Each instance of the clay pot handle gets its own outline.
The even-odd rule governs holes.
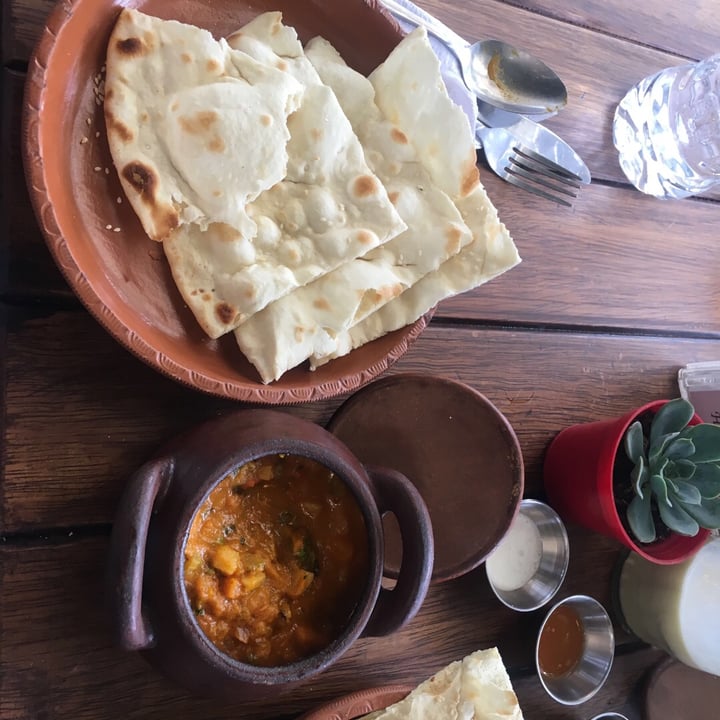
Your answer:
[[[395,632],[415,616],[423,602],[429,586],[433,567],[434,553],[434,544],[430,517],[421,495],[412,483],[400,472],[378,467],[367,467],[379,513],[393,512],[397,519],[402,540],[402,561],[395,587],[390,590],[382,587],[373,612],[362,635],[379,637]]]
[[[128,650],[138,650],[150,647],[154,644],[153,631],[142,609],[143,580],[146,542],[151,515],[158,502],[162,500],[173,474],[174,464],[172,459],[164,458],[148,462],[138,469],[130,479],[118,507],[112,532],[107,578],[108,602],[114,626],[114,636],[117,644]]]

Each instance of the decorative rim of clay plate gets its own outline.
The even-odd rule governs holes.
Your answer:
[[[373,711],[384,709],[406,697],[412,690],[412,686],[396,685],[389,685],[361,690],[328,702],[302,715],[298,720],[353,720]]]
[[[285,374],[280,380],[265,386],[237,347],[231,333],[215,342],[205,337],[173,286],[165,301],[154,298],[153,314],[137,301],[141,288],[153,287],[137,281],[131,293],[127,276],[137,271],[137,280],[146,281],[152,274],[166,285],[169,275],[162,257],[151,256],[163,252],[142,233],[149,246],[141,248],[148,266],[155,262],[156,268],[107,266],[105,260],[140,252],[111,242],[127,240],[142,231],[127,202],[110,207],[122,194],[107,148],[94,149],[94,160],[83,164],[72,155],[91,144],[79,145],[80,113],[90,112],[102,117],[102,108],[93,103],[93,77],[104,63],[104,49],[120,3],[97,0],[61,0],[51,14],[29,64],[23,116],[23,149],[26,178],[35,213],[49,249],[66,280],[87,309],[114,338],[151,367],[181,383],[213,395],[244,401],[271,404],[291,404],[322,399],[355,390],[379,375],[403,355],[428,324],[434,309],[409,326],[388,334],[312,372],[304,365]],[[404,34],[377,0],[347,0],[342,5],[347,36],[336,41],[351,44],[350,35],[363,41],[356,54],[375,53],[372,60],[363,58],[358,64],[377,65]],[[129,230],[108,240],[101,212],[123,213]],[[199,9],[209,18],[219,17],[223,3],[199,0],[181,5],[184,15]],[[168,17],[173,0],[142,0],[137,8]],[[264,4],[246,1],[232,4],[240,15],[257,14]],[[291,0],[279,0],[272,6],[293,13]],[[113,169],[110,174],[92,173],[94,163]],[[102,135],[95,145],[107,145],[102,118]],[[112,194],[103,190],[101,184],[114,182]],[[328,21],[316,12],[311,23]],[[85,129],[92,138],[96,130],[95,124]],[[358,32],[363,23],[373,33]]]

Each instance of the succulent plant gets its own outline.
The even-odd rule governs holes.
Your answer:
[[[637,420],[630,425],[624,437],[625,452],[634,466],[631,474],[634,496],[627,509],[627,519],[632,532],[641,543],[653,542],[657,537],[653,508],[655,502],[662,523],[671,530],[683,535],[692,536],[697,534],[700,528],[720,529],[720,426],[707,423],[688,425],[695,412],[692,404],[683,399],[676,399],[665,404],[652,418],[649,435],[645,435],[641,421]]]

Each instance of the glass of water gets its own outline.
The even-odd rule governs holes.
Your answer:
[[[704,192],[720,182],[720,53],[700,62],[665,69],[642,80],[627,93],[616,109],[613,126],[613,139],[623,171],[633,185],[643,192],[659,197],[682,198]]]

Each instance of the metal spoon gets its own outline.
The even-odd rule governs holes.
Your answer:
[[[567,90],[557,74],[544,63],[530,54],[498,40],[479,41],[471,45],[434,17],[406,0],[402,4],[394,0],[382,0],[383,4],[396,16],[414,25],[423,27],[447,46],[455,55],[460,65],[466,85],[482,100],[504,110],[525,115],[552,115],[567,104]]]

